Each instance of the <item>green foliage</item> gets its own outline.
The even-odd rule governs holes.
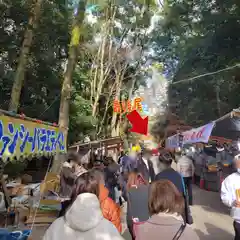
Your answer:
[[[69,139],[68,139],[70,144],[75,142],[76,140],[80,141],[83,140],[86,135],[90,136],[93,138],[95,133],[94,132],[96,128],[96,120],[95,122],[91,115],[92,111],[90,101],[85,99],[78,95],[77,95],[73,102],[71,103],[70,118],[70,122],[71,122],[69,130]]]
[[[210,2],[205,0],[195,1],[166,1],[162,14],[163,18],[155,31],[161,31],[161,35],[152,35],[155,42],[153,47],[160,55],[154,56],[158,61],[162,61],[166,67],[166,72],[169,78],[173,78],[173,85],[170,85],[169,92],[169,104],[171,111],[175,113],[187,123],[196,126],[200,125],[217,118],[221,116],[235,108],[239,107],[239,94],[240,86],[239,77],[240,69],[237,67],[231,70],[223,71],[189,81],[187,79],[196,76],[220,70],[239,63],[240,57],[240,49],[239,45],[240,35],[240,28],[239,21],[240,7],[239,2],[235,0],[229,1],[216,1]]]

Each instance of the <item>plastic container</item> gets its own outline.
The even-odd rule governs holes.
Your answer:
[[[27,230],[19,231],[10,232],[6,229],[0,229],[0,239],[3,240],[27,240],[31,233],[31,230]]]
[[[1,228],[0,229],[0,239],[3,240],[7,240],[11,239],[9,238],[10,236],[10,232],[8,230]]]

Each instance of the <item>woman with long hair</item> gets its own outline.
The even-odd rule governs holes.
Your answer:
[[[182,195],[178,190],[174,184],[168,180],[159,180],[152,183],[150,187],[149,194],[149,199],[148,204],[149,212],[151,216],[147,221],[143,223],[139,223],[134,226],[134,232],[137,240],[143,239],[160,240],[195,240],[199,240],[199,238],[195,232],[185,223],[182,217],[184,210],[184,199]]]
[[[64,216],[57,219],[52,224],[45,233],[43,240],[70,240],[74,239],[79,240],[89,239],[94,240],[123,240],[120,234],[114,225],[106,219],[104,217],[101,210],[100,203],[98,199],[99,193],[99,184],[95,177],[91,173],[87,172],[78,177],[73,192],[70,204],[66,210]]]
[[[145,221],[149,218],[148,205],[148,182],[145,181],[142,175],[138,171],[134,171],[129,173],[128,177],[127,186],[126,184],[125,198],[127,201],[127,223],[129,231],[132,237],[132,239],[134,239],[133,228],[134,223],[136,222],[140,222]]]

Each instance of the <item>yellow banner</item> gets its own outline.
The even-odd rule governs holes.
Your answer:
[[[24,157],[34,156],[41,155],[52,155],[58,152],[64,152],[66,149],[66,140],[64,135],[62,131],[57,127],[30,121],[7,116],[1,115],[0,118],[0,156],[3,160]]]

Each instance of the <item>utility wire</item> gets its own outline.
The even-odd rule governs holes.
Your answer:
[[[52,106],[58,99],[60,97],[60,93],[59,93],[48,107],[40,114],[39,118],[44,115],[45,112],[49,110]]]
[[[175,85],[181,83],[190,81],[201,78],[207,76],[213,75],[218,73],[230,70],[235,68],[240,67],[240,64],[237,64],[223,69],[221,69],[217,71],[207,73],[199,75],[189,78],[180,80],[176,82],[171,82],[171,85]]]
[[[201,78],[207,76],[213,75],[218,73],[230,70],[235,68],[240,67],[240,64],[237,64],[223,69],[217,70],[219,71],[211,72],[195,76],[191,78],[183,79],[179,81],[175,82],[172,82],[171,85],[175,85],[181,83],[190,81]],[[48,111],[58,99],[59,98],[61,94],[59,93],[55,98],[51,104],[43,111],[39,117],[39,118],[44,115],[44,113]]]

